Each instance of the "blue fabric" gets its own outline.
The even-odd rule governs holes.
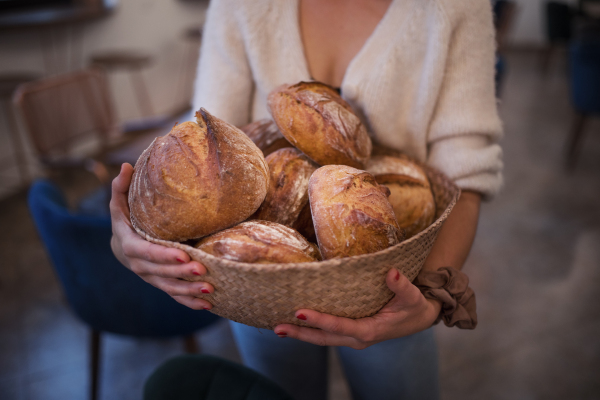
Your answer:
[[[216,321],[219,317],[206,311],[196,311],[179,304],[165,293],[148,284],[122,265],[113,254],[110,245],[112,233],[110,217],[106,216],[101,217],[74,214],[69,211],[64,197],[58,188],[49,181],[42,180],[34,183],[29,192],[28,198],[29,208],[39,233],[65,292],[68,302],[78,317],[95,330],[127,335],[147,337],[165,337],[191,334],[199,329]]]
[[[346,347],[336,347],[354,400],[439,400],[438,354],[432,328],[407,337],[385,341],[359,351]],[[280,338],[271,330],[261,330],[234,322],[230,323],[237,345],[245,365],[259,372],[279,385],[298,400],[325,400],[327,392],[327,347],[322,347],[289,338]]]
[[[600,115],[600,37],[594,39],[578,40],[571,43],[569,50],[571,82],[571,92],[573,105],[577,112],[584,114],[593,114]]]

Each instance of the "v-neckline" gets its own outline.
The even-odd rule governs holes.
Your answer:
[[[392,9],[398,0],[392,0],[389,5],[385,13],[374,29],[359,50],[350,61],[342,78],[339,88],[342,92],[345,85],[348,80],[354,65],[358,63],[363,54],[369,51],[371,44],[379,34],[379,31],[383,30],[382,26],[385,26],[390,16]],[[294,31],[297,38],[299,58],[300,59],[307,77],[312,80],[313,80],[305,50],[302,34],[300,20],[300,0],[295,0],[293,11]]]

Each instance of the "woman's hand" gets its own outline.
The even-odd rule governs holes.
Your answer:
[[[385,340],[411,335],[430,327],[439,315],[441,308],[441,303],[435,300],[426,299],[417,287],[396,269],[391,269],[388,273],[386,279],[387,285],[395,294],[394,298],[376,314],[371,317],[356,319],[342,318],[305,309],[301,309],[295,312],[296,317],[315,328],[302,327],[289,324],[278,325],[274,331],[281,337],[290,337],[318,345],[327,346],[345,346],[357,349],[363,349],[369,346]]]
[[[120,173],[112,182],[112,195],[110,206],[113,234],[111,245],[113,252],[120,262],[148,283],[162,290],[174,298],[177,302],[196,310],[213,308],[210,302],[194,297],[203,293],[211,293],[215,290],[210,284],[203,282],[190,282],[185,279],[196,279],[207,272],[205,267],[196,261],[191,261],[189,255],[181,250],[166,247],[151,243],[141,238],[131,226],[128,202],[128,192],[133,173],[133,167],[127,163],[122,165]]]
[[[425,298],[417,287],[395,269],[391,269],[386,278],[388,287],[396,294],[391,301],[374,316],[355,320],[343,318],[304,309],[298,310],[295,314],[297,318],[303,320],[314,328],[309,328],[288,324],[276,326],[275,332],[282,337],[291,337],[318,345],[337,346],[346,346],[357,349],[363,349],[381,341],[410,335],[429,328],[440,314],[441,302]],[[424,271],[434,271],[446,265],[461,269],[468,255],[476,233],[481,196],[476,192],[463,191],[452,212],[442,227],[435,243],[423,267]]]

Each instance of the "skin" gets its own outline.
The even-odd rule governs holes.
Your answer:
[[[296,317],[310,324],[310,328],[286,324],[277,326],[274,331],[281,337],[291,337],[318,345],[333,346],[345,346],[361,349],[385,340],[406,336],[429,328],[440,313],[441,305],[437,300],[426,299],[417,288],[395,269],[390,269],[386,278],[388,286],[396,295],[380,312],[371,317],[355,320],[328,315],[305,309],[297,310]],[[336,87],[341,86],[348,65],[364,44],[386,12],[391,0],[301,0],[300,5],[300,23],[305,55],[313,78]],[[210,284],[202,282],[188,282],[181,279],[206,274],[206,267],[193,260],[183,251],[152,244],[142,239],[131,227],[127,197],[133,171],[131,164],[123,164],[119,175],[112,183],[111,213],[113,229],[111,245],[117,259],[147,282],[171,295],[176,301],[193,309],[209,309],[213,306],[208,302],[195,297],[202,293],[210,293],[215,290]],[[440,232],[431,252],[424,265],[424,270],[432,271],[448,266],[461,269],[468,255],[476,233],[481,197],[477,192],[463,192],[455,207]]]

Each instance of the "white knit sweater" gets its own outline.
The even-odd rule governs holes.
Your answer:
[[[349,65],[341,86],[342,97],[356,109],[376,142],[402,151],[443,171],[462,188],[477,191],[491,199],[498,191],[502,182],[502,150],[497,143],[503,132],[497,112],[494,84],[494,36],[490,0],[394,0],[371,36]],[[194,99],[194,109],[203,108],[238,127],[255,120],[270,117],[266,104],[267,94],[280,84],[311,80],[299,31],[298,0],[211,0],[205,26]]]

